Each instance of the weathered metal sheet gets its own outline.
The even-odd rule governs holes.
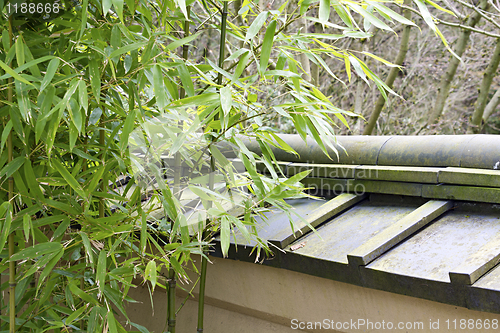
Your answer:
[[[430,280],[446,282],[450,282],[449,272],[460,266],[486,244],[500,235],[500,220],[496,212],[472,212],[466,210],[467,205],[462,205],[454,210],[446,213],[435,222],[412,237],[367,265],[367,269],[381,271],[398,275],[415,277]],[[490,253],[496,253],[497,249],[493,248]]]
[[[371,238],[413,211],[417,205],[409,205],[405,206],[382,204],[370,201],[366,201],[357,205],[318,228],[316,233],[310,233],[301,238],[290,245],[287,250],[292,249],[303,244],[304,246],[292,252],[310,257],[346,264],[348,264],[347,255],[364,243],[368,242]]]
[[[453,207],[452,201],[429,201],[395,223],[390,225],[385,229],[372,237],[348,254],[348,260],[351,265],[366,265],[388,250],[432,221],[439,216]]]

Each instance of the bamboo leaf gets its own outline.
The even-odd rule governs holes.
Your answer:
[[[55,89],[53,85],[50,85],[45,94],[43,98],[42,104],[40,108],[40,114],[35,125],[35,138],[37,144],[44,131],[46,123],[49,117],[50,111],[55,95]]]
[[[246,35],[244,42],[245,43],[250,40],[251,40],[255,37],[262,27],[267,19],[269,13],[268,11],[264,11],[259,14],[252,23],[248,29]]]
[[[15,83],[17,98],[18,109],[24,121],[28,122],[28,116],[30,104],[28,96],[28,92],[24,83],[21,82],[16,80]]]
[[[63,221],[62,221],[54,232],[54,233],[51,238],[51,241],[57,240],[60,236],[63,236],[65,232],[66,232],[70,225],[70,219],[67,217],[65,217]]]
[[[372,14],[357,4],[355,3],[350,2],[346,2],[347,7],[348,6],[356,12],[358,13],[366,19],[372,24],[377,27],[381,29],[393,32],[393,30],[383,22]]]
[[[97,103],[101,102],[100,101],[101,81],[100,76],[100,72],[97,60],[96,59],[92,59],[89,64],[89,75],[91,83],[91,88]]]
[[[124,46],[112,52],[109,56],[109,58],[114,58],[123,54],[126,53],[133,51],[138,50],[143,47],[148,43],[145,42],[135,42],[137,43],[132,43]]]
[[[434,31],[436,31],[437,27],[435,26],[433,18],[431,14],[425,4],[422,0],[414,0],[414,1],[417,5],[421,14],[424,20],[430,28]]]
[[[69,87],[60,103],[60,110],[64,112],[67,109],[69,113],[72,120],[75,124],[78,128],[78,126],[75,122],[75,114],[76,110],[73,110],[71,106],[70,101],[73,95],[78,87],[78,82],[79,80],[75,78],[71,82]]]
[[[413,22],[409,20],[385,6],[381,4],[374,1],[366,1],[381,13],[383,13],[399,22],[403,24],[409,25],[416,26]]]
[[[156,262],[153,260],[152,260],[148,262],[148,263],[145,270],[145,277],[151,282],[152,286],[152,290],[154,291],[157,281],[157,277]]]
[[[161,67],[157,65],[156,65],[152,68],[153,74],[153,88],[155,95],[156,99],[156,103],[161,112],[162,111],[164,110],[167,104],[167,98],[165,92],[165,88],[163,82],[163,76]]]
[[[25,62],[24,45],[21,35],[16,40],[15,44],[16,58],[18,65],[18,66],[22,66]]]
[[[30,60],[23,65],[15,69],[14,72],[19,74],[20,73],[25,70],[25,69],[30,68],[31,72],[36,71],[35,68],[39,68],[35,66],[42,62],[55,58],[54,56],[45,56],[38,58],[31,60]],[[0,80],[6,79],[7,78],[11,76],[10,74],[5,74],[1,76],[0,75]],[[25,44],[25,53],[27,52],[26,50],[29,50]]]
[[[273,44],[275,31],[276,27],[276,20],[273,20],[269,25],[266,30],[262,46],[260,58],[260,72],[263,73],[267,67]]]
[[[227,116],[231,110],[232,104],[232,95],[230,87],[227,86],[220,89],[220,98],[221,106],[225,117],[226,116]]]
[[[239,61],[237,66],[233,74],[231,81],[232,82],[236,81],[241,75],[247,66],[249,58],[250,60],[251,54],[249,51],[246,51],[242,56]]]
[[[24,214],[23,219],[23,229],[26,243],[27,243],[30,237],[31,223],[31,219],[29,215],[28,214]]]
[[[209,149],[214,158],[218,161],[221,166],[224,167],[230,163],[226,157],[225,157],[215,145],[211,145]]]
[[[65,321],[65,325],[68,326],[80,316],[87,308],[87,304],[83,304],[80,308],[75,311],[68,316]]]
[[[106,17],[106,16],[111,8],[112,4],[112,0],[103,0],[102,5],[104,17]]]
[[[11,131],[13,126],[12,124],[12,120],[9,120],[5,126],[2,133],[1,138],[1,145],[0,152],[3,151],[6,142],[9,135]]]
[[[189,20],[189,17],[187,11],[186,5],[186,1],[184,0],[174,0],[177,4],[184,16],[186,20]]]
[[[195,93],[193,83],[191,79],[189,71],[186,66],[184,62],[181,62],[178,67],[177,67],[182,84],[188,96],[194,96]]]
[[[199,32],[197,33],[184,38],[180,39],[168,44],[165,49],[168,51],[170,51],[175,49],[178,47],[190,42],[191,41],[195,39],[199,36],[201,32]]]
[[[379,61],[384,63],[385,64],[390,67],[398,67],[400,68],[401,66],[394,64],[384,59],[377,56],[366,51],[363,51],[362,53],[371,57]]]
[[[140,250],[142,254],[144,254],[146,249],[147,241],[147,234],[148,236],[147,229],[147,217],[145,213],[141,210],[141,225],[140,244]]]
[[[264,195],[265,191],[264,185],[253,164],[251,164],[246,155],[242,154],[241,153],[242,160],[244,164],[246,169],[257,188],[257,197],[260,198]]]
[[[106,273],[106,263],[107,261],[106,252],[103,248],[103,250],[101,250],[99,254],[96,273],[96,277],[98,289],[98,295],[102,295],[104,290]]]
[[[40,93],[45,89],[52,80],[59,66],[60,60],[57,58],[53,58],[49,63],[47,67],[47,69],[43,79],[42,80],[40,88]]]
[[[133,131],[135,122],[136,112],[137,111],[133,110],[128,114],[123,127],[120,139],[120,149],[123,153],[128,145],[130,133]]]
[[[88,110],[88,97],[87,88],[84,80],[79,80],[78,84],[79,96],[79,101],[81,108],[82,106],[85,111],[85,114],[87,114]]]
[[[430,0],[426,0],[424,1],[430,4],[434,7],[441,11],[442,11],[454,16],[454,17],[458,17],[453,12],[444,8],[440,6],[434,2]]]
[[[351,55],[349,57],[350,62],[354,68],[359,77],[364,80],[368,85],[369,83],[369,81],[367,79],[366,73],[364,71],[360,63],[357,58]]]
[[[83,198],[87,198],[88,196],[87,194],[81,186],[77,181],[65,167],[58,161],[54,159],[52,161],[52,165],[61,175],[66,181],[71,188],[76,192]]]
[[[54,243],[61,245],[61,247],[59,251],[52,256],[51,260],[49,261],[40,275],[38,279],[38,289],[42,286],[44,281],[47,277],[52,271],[54,267],[59,261],[64,254],[64,249],[60,243]]]
[[[216,93],[203,93],[205,94],[201,94],[191,97],[186,97],[186,98],[174,101],[170,104],[170,106],[175,107],[180,106],[184,107],[188,107],[197,106],[197,107],[210,104],[217,100],[220,100],[220,95]]]
[[[88,302],[94,305],[98,305],[98,301],[89,294],[85,292],[72,283],[70,283],[69,286],[70,291],[76,296],[87,302]]]
[[[328,22],[330,14],[330,0],[320,0],[320,5],[318,13],[319,15],[319,22],[323,24],[327,22]]]
[[[249,50],[245,48],[241,48],[239,49],[224,60],[224,62],[229,62],[237,59],[243,54],[247,52],[249,52]]]
[[[0,171],[0,177],[6,176],[4,177],[8,178],[23,165],[25,161],[25,157],[24,156],[20,156],[18,157],[17,157],[6,165]]]
[[[335,10],[341,19],[346,25],[352,29],[354,28],[349,14],[346,8],[341,4],[340,4],[338,0],[331,0],[332,3]]]
[[[5,216],[5,220],[3,224],[2,232],[0,236],[0,251],[2,251],[4,247],[7,240],[7,238],[10,233],[12,218],[11,210],[11,206],[10,202],[6,201],[0,206],[0,210],[4,211],[5,213],[6,214],[1,216]]]
[[[61,243],[57,242],[48,242],[46,243],[37,244],[31,247],[26,248],[15,254],[10,257],[9,261],[26,260],[30,260],[42,256],[46,254],[58,252],[63,248]]]
[[[123,9],[124,1],[122,0],[111,0],[116,12],[122,23],[124,22],[123,17]],[[105,1],[107,0],[103,0]]]
[[[94,260],[92,248],[90,241],[86,233],[82,232],[80,232],[80,235],[82,239],[82,241],[84,245],[85,250],[87,259],[91,265],[92,270],[94,266]]]
[[[223,257],[227,257],[230,244],[230,222],[227,216],[222,216],[220,219],[221,230],[220,232],[221,248],[223,256]]]

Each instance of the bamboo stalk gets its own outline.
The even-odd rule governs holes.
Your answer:
[[[99,132],[99,142],[101,146],[102,151],[101,162],[104,166],[105,162],[105,151],[104,147],[105,143],[105,134],[104,129],[100,129]],[[101,218],[105,216],[105,205],[104,198],[102,197],[100,198],[99,199],[99,217]],[[101,192],[105,193],[106,189],[106,181],[107,177],[103,174],[103,177],[101,185]],[[104,122],[102,120],[101,123],[101,127],[104,126]]]
[[[9,261],[9,332],[14,333],[16,330],[15,326],[16,312],[15,306],[16,270],[16,261]],[[8,214],[12,215],[14,208],[13,198],[14,196],[14,180],[11,175],[8,180],[8,185],[9,189],[8,194],[8,198],[11,208]],[[9,133],[7,141],[8,151],[8,164],[13,160],[12,128]],[[10,232],[8,239],[8,245],[9,257],[15,254],[15,243],[14,234]],[[12,87],[13,81],[12,77],[8,79],[8,94],[7,98],[10,106],[12,105],[13,97],[13,91]],[[12,16],[10,16],[8,22],[10,48],[13,44]],[[13,63],[9,63],[9,67],[11,67]]]
[[[380,94],[374,108],[374,109],[363,132],[363,135],[371,135],[382,110],[386,102],[385,98]],[[407,53],[411,27],[410,25],[406,25],[403,30],[402,37],[398,54],[394,63],[400,66],[402,65]],[[400,69],[397,67],[392,67],[386,80],[385,84],[392,89],[395,80]],[[406,9],[403,10],[403,15],[406,19],[411,20],[411,11]],[[406,0],[404,2],[405,5],[410,5],[412,1]]]
[[[486,107],[483,115],[483,119],[484,123],[486,123],[489,117],[500,103],[500,87],[493,96],[489,102]]]
[[[500,63],[500,37],[497,41],[496,46],[487,69],[485,70],[478,98],[475,105],[475,109],[467,132],[470,133],[480,133],[482,126],[482,118],[487,104],[487,100],[493,79],[497,72],[498,67]]]
[[[176,329],[176,302],[175,298],[176,292],[176,274],[175,269],[170,265],[168,275],[169,282],[168,295],[168,331],[171,333],[175,333]],[[179,200],[181,196],[181,156],[180,152],[176,152],[174,159],[174,196]],[[190,20],[189,22],[191,7],[187,6],[187,18],[184,24],[184,38],[189,36]],[[182,48],[182,59],[187,60],[188,56],[189,46],[185,44]],[[186,90],[181,86],[179,93],[179,98],[181,99],[185,98]],[[171,234],[171,242],[175,243],[177,240],[176,234]],[[171,220],[171,231],[173,231],[175,221]],[[178,125],[182,131],[183,126],[183,122],[181,120]]]
[[[207,257],[203,255],[202,261],[200,277],[200,281],[198,305],[198,323],[197,332],[203,332],[204,308],[204,301],[206,282],[207,268],[208,262]],[[225,1],[223,5],[221,16],[221,35],[219,49],[219,67],[223,69],[225,54],[226,30],[227,25],[228,5],[229,1]],[[214,185],[215,159],[212,154],[210,159],[211,167],[211,173],[209,179],[209,184],[211,190]],[[222,84],[222,75],[220,72],[217,79],[217,83],[220,87]],[[203,234],[203,238],[208,237],[208,234],[204,232]],[[209,252],[205,249],[204,251],[205,255]],[[208,203],[211,205],[211,202]]]

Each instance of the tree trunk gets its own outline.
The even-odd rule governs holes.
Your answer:
[[[382,110],[385,104],[385,99],[381,94],[379,96],[374,109],[363,132],[363,135],[371,135]],[[406,25],[403,30],[400,46],[398,54],[394,63],[397,65],[401,66],[406,57],[407,53],[411,27],[410,25]],[[392,89],[395,80],[400,69],[397,67],[393,67],[390,71],[388,76],[385,82],[386,85]],[[403,13],[404,17],[411,21],[411,10],[404,10]],[[405,5],[410,5],[412,1],[406,0],[404,2]]]
[[[434,108],[431,112],[426,125],[428,125],[435,123],[441,115],[448,97],[451,83],[456,73],[460,60],[453,56],[452,55],[446,71],[443,75],[438,90],[438,94]],[[460,57],[462,56],[468,43],[471,32],[470,30],[462,30],[462,31],[457,41],[454,52]],[[474,12],[467,20],[466,25],[473,28],[479,21],[481,17],[480,13]],[[487,10],[490,5],[487,0],[481,0],[479,7],[482,10]]]
[[[486,105],[488,96],[493,78],[495,77],[500,61],[500,37],[497,41],[495,49],[490,62],[484,74],[478,98],[475,105],[475,109],[470,123],[468,129],[467,133],[480,133],[482,126],[481,122]]]

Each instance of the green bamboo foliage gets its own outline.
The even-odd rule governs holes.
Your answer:
[[[80,5],[68,7],[41,18],[6,14],[6,2],[1,2],[0,79],[0,116],[4,119],[0,131],[0,225],[1,270],[9,269],[10,304],[2,309],[0,331],[21,332],[58,332],[77,331],[118,333],[130,329],[148,333],[148,328],[129,321],[126,309],[130,290],[139,277],[149,285],[151,293],[169,291],[168,331],[175,332],[175,288],[177,279],[188,279],[187,271],[197,271],[193,254],[203,258],[201,273],[205,282],[208,244],[218,234],[223,254],[227,256],[231,233],[238,233],[247,241],[256,241],[256,255],[261,257],[270,251],[266,240],[259,238],[256,217],[271,205],[289,212],[285,199],[305,195],[300,180],[308,174],[302,173],[288,179],[275,168],[275,159],[269,147],[277,146],[293,154],[292,149],[264,124],[265,120],[279,115],[291,119],[300,135],[312,137],[325,152],[334,145],[333,116],[348,126],[345,115],[354,115],[338,108],[316,87],[302,78],[303,68],[297,60],[302,54],[336,79],[324,60],[329,57],[345,62],[348,75],[357,75],[375,83],[383,94],[393,93],[356,55],[331,43],[331,39],[364,38],[368,35],[360,27],[365,19],[378,28],[391,31],[390,19],[402,19],[384,4],[376,3],[377,16],[364,10],[369,2],[336,1],[334,9],[340,24],[329,23],[329,16],[308,17],[314,2],[301,2],[299,7],[258,10],[250,1],[240,8],[241,27],[226,19],[229,2],[170,0],[161,2],[117,0],[105,1],[83,0]],[[212,28],[222,32],[220,56],[191,57],[191,46],[206,38]],[[312,22],[325,24],[324,32],[316,34],[297,34],[295,23],[305,16]],[[280,82],[284,100],[265,107],[265,87]],[[246,150],[241,136],[256,139],[263,148],[263,157]],[[189,165],[189,170],[174,178],[168,161],[176,156],[181,156],[181,166]],[[229,146],[241,162],[237,164],[223,154],[221,142]],[[329,10],[334,3],[321,1],[320,8]],[[198,201],[196,215],[186,202]],[[258,163],[268,169],[265,174],[256,167]],[[199,329],[203,328],[202,310]],[[201,310],[204,305],[200,288]]]

